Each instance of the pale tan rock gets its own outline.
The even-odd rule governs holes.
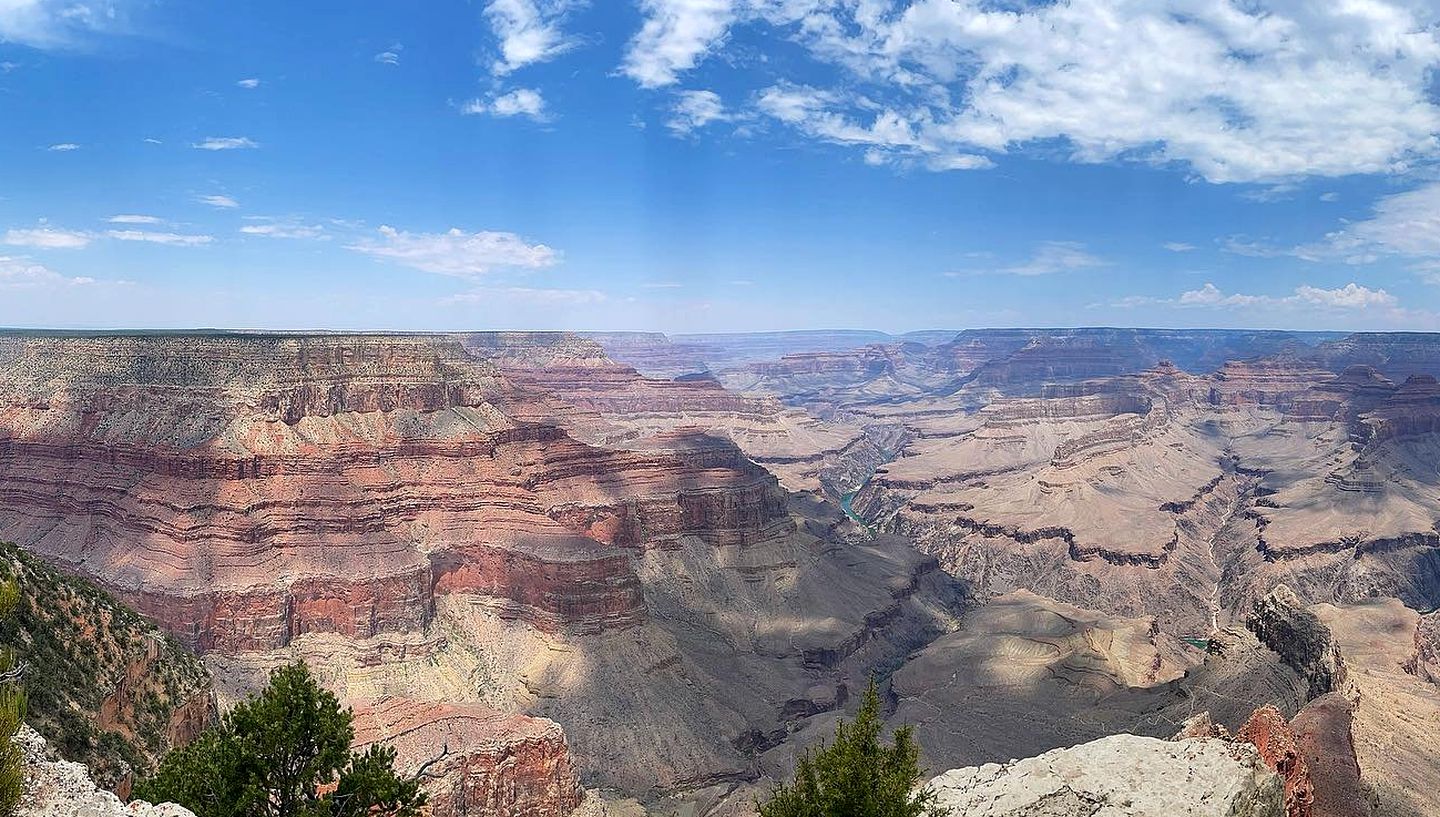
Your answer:
[[[1008,763],[952,770],[933,779],[929,785],[938,793],[940,805],[968,817],[1284,817],[1281,780],[1263,763],[1253,746],[1210,739],[1171,741],[1127,735],[1118,735]]]

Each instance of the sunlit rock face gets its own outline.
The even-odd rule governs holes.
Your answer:
[[[972,817],[1002,817],[1025,814],[1083,817],[1098,814],[1141,817],[1284,817],[1281,780],[1266,766],[1253,746],[1203,738],[1172,742],[1129,735],[1118,735],[1015,762],[951,770],[930,781],[942,806]]]

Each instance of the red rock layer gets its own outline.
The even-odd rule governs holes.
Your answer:
[[[1235,737],[1256,746],[1264,762],[1284,780],[1285,817],[1313,817],[1315,794],[1309,766],[1302,754],[1295,735],[1279,710],[1272,706],[1264,706],[1254,712]]]
[[[520,715],[502,715],[481,705],[431,704],[392,698],[355,711],[357,748],[381,741],[397,750],[397,769],[406,774],[421,773],[433,817],[481,815],[488,817],[565,817],[575,810],[583,798],[561,727],[551,720]]]
[[[1303,757],[1311,770],[1315,795],[1313,817],[1369,817],[1370,806],[1361,778],[1352,735],[1352,705],[1340,693],[1328,693],[1310,702],[1290,721]]]
[[[1440,611],[1433,611],[1420,617],[1414,638],[1415,644],[1415,652],[1405,666],[1407,672],[1436,684],[1440,686]]]
[[[0,529],[4,536],[97,580],[197,648],[236,651],[274,649],[305,633],[326,632],[355,637],[421,629],[431,620],[435,593],[478,593],[503,612],[544,628],[592,632],[629,626],[645,618],[643,597],[625,549],[673,547],[681,537],[696,536],[715,546],[745,545],[794,529],[775,479],[727,442],[695,432],[672,432],[618,451],[585,445],[551,423],[580,411],[534,382],[516,383],[448,337],[310,337],[297,339],[176,336],[150,339],[58,338],[45,359],[46,339],[0,346],[13,365],[1,373],[0,442]],[[559,340],[545,354],[560,357],[573,352]],[[510,355],[525,336],[498,344]]]

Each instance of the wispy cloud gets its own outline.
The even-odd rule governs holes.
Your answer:
[[[105,234],[110,238],[122,241],[151,243],[172,246],[191,247],[202,246],[214,242],[214,237],[207,235],[190,235],[167,232],[132,230],[111,230]]]
[[[244,89],[256,89],[262,84],[260,79],[256,78],[246,78],[236,82],[237,86]]]
[[[237,200],[227,195],[216,194],[214,195],[201,195],[195,199],[199,202],[216,208],[225,209],[232,209],[240,206]]]
[[[1396,310],[1399,306],[1398,299],[1384,289],[1374,289],[1352,282],[1341,287],[1329,289],[1307,285],[1297,286],[1290,295],[1279,296],[1226,292],[1208,281],[1200,288],[1186,291],[1173,298],[1159,298],[1144,296],[1134,296],[1123,299],[1112,305],[1126,308],[1150,306],[1169,306],[1187,308],[1236,309],[1286,309],[1307,308],[1340,311],[1373,310]]]
[[[687,135],[714,122],[723,122],[731,119],[732,115],[727,112],[720,96],[712,90],[689,90],[679,92],[666,125],[672,132],[681,135]]]
[[[485,8],[484,14],[498,40],[500,56],[491,64],[491,72],[497,76],[503,76],[531,64],[550,60],[574,47],[577,41],[562,30],[562,23],[571,10],[583,4],[580,0],[493,0]]]
[[[411,233],[388,226],[381,226],[378,238],[367,239],[351,245],[350,249],[381,259],[429,272],[462,277],[477,277],[499,268],[537,269],[550,266],[558,262],[561,253],[545,245],[530,243],[514,233],[490,231],[470,232],[454,229],[441,233]]]
[[[107,223],[118,224],[154,225],[163,223],[163,220],[157,217],[147,215],[131,214],[122,214],[112,216],[107,219]]]
[[[126,30],[128,8],[135,4],[121,0],[4,0],[0,5],[0,43],[14,43],[40,49],[53,49],[73,47],[92,35]]]
[[[545,101],[538,90],[526,88],[519,88],[507,93],[496,96],[488,100],[474,99],[461,106],[461,113],[468,115],[488,115],[505,118],[521,116],[540,122],[548,121]]]
[[[375,54],[373,60],[378,63],[394,66],[399,64],[404,47],[401,43],[395,43],[387,49]]]
[[[58,229],[47,226],[25,229],[10,229],[4,234],[3,241],[6,245],[46,249],[77,249],[87,247],[95,237],[91,233]]]
[[[1193,244],[1182,242],[1167,242],[1161,245],[1166,250],[1177,253],[1184,253],[1193,251],[1198,248]]]
[[[249,137],[209,137],[199,142],[193,143],[192,148],[210,151],[222,151],[246,149],[256,149],[261,146]]]
[[[81,149],[81,145],[74,143],[59,143],[50,145],[47,150],[51,152],[69,152]]]
[[[1018,264],[999,268],[993,271],[1003,274],[1027,277],[1046,275],[1107,266],[1108,262],[1088,252],[1084,244],[1065,241],[1050,241],[1041,243],[1029,259]]]
[[[601,303],[609,299],[607,294],[601,291],[588,289],[566,289],[534,288],[511,286],[509,287],[479,287],[446,298],[443,302],[454,304],[481,304],[497,302],[519,302],[544,305],[581,305]]]
[[[240,228],[241,234],[270,238],[293,239],[313,239],[328,240],[329,236],[323,226],[318,224],[309,224],[293,219],[257,218],[253,220],[260,222],[245,225]]]

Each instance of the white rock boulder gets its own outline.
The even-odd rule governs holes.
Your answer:
[[[172,803],[157,805],[141,802],[123,803],[112,793],[96,787],[85,766],[74,762],[50,760],[47,756],[45,739],[23,724],[14,740],[21,746],[25,760],[25,788],[16,817],[196,817],[191,811]]]
[[[1283,817],[1283,783],[1263,762],[1252,745],[1209,739],[1167,741],[1131,735],[1116,735],[1066,749],[1059,749],[1019,761],[950,770],[930,781],[942,806],[963,817]]]

